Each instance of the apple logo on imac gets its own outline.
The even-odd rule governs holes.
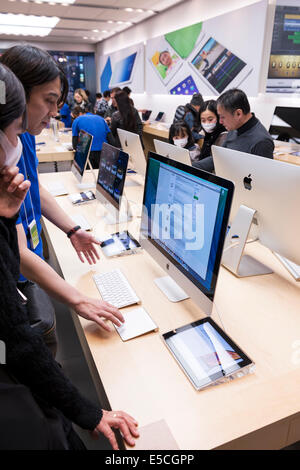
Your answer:
[[[244,185],[245,189],[250,190],[252,189],[251,181],[252,182],[251,174],[249,174],[247,178],[246,176],[243,180]]]

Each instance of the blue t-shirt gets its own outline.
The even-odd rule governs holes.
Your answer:
[[[83,130],[94,136],[93,141],[91,151],[101,151],[103,142],[107,142],[107,135],[110,131],[110,130],[106,122],[101,116],[92,114],[87,112],[85,115],[80,116],[73,121],[72,130],[72,136],[78,136],[80,130]]]
[[[65,102],[60,111],[61,119],[61,120],[65,125],[66,128],[70,128],[72,125],[72,121],[70,109],[67,103],[66,104]]]
[[[43,246],[41,238],[41,232],[42,228],[41,223],[41,206],[39,188],[38,175],[37,171],[38,161],[36,153],[35,137],[26,132],[20,136],[23,147],[23,152],[19,162],[18,166],[25,179],[27,179],[32,183],[24,201],[21,206],[19,217],[16,223],[18,224],[22,223],[27,237],[27,244],[28,248],[43,259]],[[28,224],[30,224],[35,217],[39,236],[39,242],[36,248],[32,250],[30,242]],[[26,280],[22,275],[19,280]]]

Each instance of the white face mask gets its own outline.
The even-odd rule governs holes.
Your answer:
[[[184,148],[187,144],[188,140],[187,136],[186,138],[180,139],[173,139],[174,145],[176,145],[176,146]]]
[[[207,133],[211,133],[215,129],[217,122],[213,122],[209,123],[203,123],[201,124],[203,128]]]
[[[3,163],[2,167],[6,166],[9,167],[16,166],[20,159],[22,154],[22,150],[23,150],[21,141],[18,136],[17,139],[17,145],[15,146],[12,144],[4,132],[0,130],[0,145],[2,148],[5,154],[5,159]]]

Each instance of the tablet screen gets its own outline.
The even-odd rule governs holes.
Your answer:
[[[238,371],[252,362],[224,332],[218,326],[215,322],[209,318],[205,318],[163,335],[166,344],[189,378],[197,390],[209,385],[222,378],[228,376]]]
[[[247,64],[241,60],[230,51],[220,44],[215,39],[210,38],[200,50],[194,58],[191,63],[198,71],[214,88],[220,94],[241,71]]]
[[[126,231],[120,233],[118,232],[114,234],[108,239],[103,241],[100,245],[103,251],[106,256],[116,256],[126,252],[126,251],[130,251],[140,247],[139,242],[132,237],[132,236]]]

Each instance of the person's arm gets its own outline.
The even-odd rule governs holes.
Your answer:
[[[40,184],[39,185],[42,215],[67,234],[74,226],[74,222],[58,204],[53,196]],[[100,244],[93,235],[81,229],[75,232],[70,238],[70,240],[81,262],[84,262],[84,256],[90,264],[95,264],[100,258],[98,253],[94,245],[98,245]]]
[[[0,311],[0,336],[6,347],[6,365],[20,383],[27,385],[33,393],[49,405],[58,409],[69,419],[84,429],[103,433],[109,440],[115,451],[118,447],[112,428],[120,429],[128,445],[134,445],[134,438],[138,438],[137,423],[133,418],[123,411],[110,411],[102,410],[83,397],[64,374],[61,367],[57,364],[45,343],[41,334],[30,326],[26,306],[22,305],[16,287],[16,282],[12,274],[12,265],[14,261],[14,253],[0,231],[0,292],[1,296]],[[7,220],[3,228],[5,233],[8,227],[11,238],[15,238],[15,219]]]
[[[202,159],[203,160],[194,161],[192,162],[192,166],[196,168],[204,170],[210,172],[214,172],[214,168],[213,157],[211,156],[207,157]]]
[[[72,136],[72,146],[75,151],[77,149],[78,141],[78,136]]]
[[[268,139],[266,139],[262,141],[257,143],[256,145],[252,147],[251,152],[252,154],[268,158],[273,158],[274,146],[274,142]]]
[[[89,320],[93,321],[106,330],[110,332],[110,327],[103,321],[102,317],[111,321],[119,327],[124,320],[124,318],[116,308],[105,302],[85,296],[69,284],[52,269],[48,264],[28,248],[25,232],[22,224],[17,224],[18,242],[20,254],[20,264],[22,274],[28,279],[35,282],[51,296],[61,302],[66,304],[71,308],[79,315]]]

